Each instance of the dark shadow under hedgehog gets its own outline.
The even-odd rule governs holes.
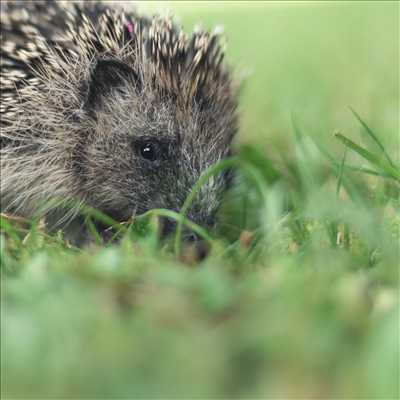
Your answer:
[[[200,175],[213,164],[229,156],[233,137],[237,129],[236,96],[228,70],[222,61],[223,57],[217,34],[199,31],[188,37],[168,18],[155,17],[149,19],[99,3],[45,2],[9,2],[2,6],[1,31],[1,209],[29,217],[40,214],[61,223],[74,220],[82,203],[96,208],[120,221],[154,208],[163,208],[178,211]],[[222,173],[207,181],[188,213],[188,219],[207,228],[211,227],[229,179],[228,174]],[[76,205],[72,210],[65,205],[72,202]],[[169,223],[167,230],[173,230],[173,223]]]

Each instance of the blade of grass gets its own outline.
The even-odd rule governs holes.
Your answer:
[[[254,181],[261,196],[265,197],[264,188],[265,186],[262,174],[252,165],[238,157],[231,157],[213,165],[202,174],[192,189],[185,201],[179,213],[185,218],[196,196],[204,184],[213,176],[227,169],[242,166],[244,170]],[[174,246],[176,255],[180,255],[183,220],[178,220]]]
[[[101,245],[102,243],[102,239],[95,226],[90,216],[87,216],[85,220],[85,223],[87,226],[97,245]]]
[[[386,178],[391,178],[391,176],[387,174],[364,167],[355,166],[353,165],[345,164],[344,167],[346,169],[365,173]],[[337,162],[331,154],[318,143],[314,141],[313,141],[316,146],[323,155],[334,165],[337,170],[339,170],[340,166],[338,162]],[[342,182],[344,187],[345,186],[343,182]]]
[[[294,113],[292,110],[291,115],[291,120],[296,142],[301,144],[301,143],[303,136],[304,136],[299,128],[294,115]]]
[[[391,166],[394,167],[394,164],[387,153],[384,147],[378,138],[374,133],[368,126],[361,118],[357,112],[350,106],[349,107],[349,108],[353,114],[357,119],[363,127],[368,134],[377,145],[384,155]]]
[[[337,246],[338,223],[335,221],[326,221],[325,224],[325,226],[331,246],[334,248]]]
[[[357,153],[372,164],[378,167],[382,170],[392,178],[400,182],[400,172],[397,168],[392,166],[381,159],[364,148],[361,147],[355,143],[351,140],[339,133],[335,133],[334,136],[344,144],[344,145]]]
[[[196,196],[200,190],[203,185],[207,182],[210,177],[226,169],[236,166],[238,162],[238,158],[237,157],[225,160],[212,166],[202,174],[192,189],[185,201],[180,211],[180,215],[185,217]],[[178,257],[180,255],[182,230],[183,221],[179,219],[177,226],[175,241],[174,248],[175,246],[175,253]]]
[[[0,215],[0,230],[5,232],[7,234],[15,241],[17,245],[21,245],[22,243],[22,241],[19,236],[16,229],[8,222],[4,216]]]
[[[247,161],[258,169],[268,183],[272,184],[276,181],[281,178],[281,173],[276,169],[272,160],[267,157],[261,150],[249,145],[244,145],[240,151],[240,160]]]
[[[106,214],[98,210],[86,205],[82,205],[80,210],[81,214],[85,216],[86,217],[92,217],[96,220],[119,231],[120,232],[126,232],[127,229],[125,225],[115,220]]]
[[[306,192],[308,189],[317,185],[317,180],[316,175],[311,162],[312,158],[310,151],[310,148],[307,147],[306,139],[310,139],[310,135],[305,135],[302,131],[297,123],[293,111],[291,117],[292,126],[294,131],[296,150],[297,165],[298,175],[302,183],[301,188],[303,185]]]
[[[348,223],[344,223],[343,230],[343,244],[346,249],[349,249],[350,245],[350,228]]]
[[[391,176],[387,174],[376,171],[365,167],[359,167],[351,165],[346,164],[344,167],[346,169],[362,172],[368,174],[385,178],[391,178]]]
[[[342,176],[342,185],[346,190],[352,200],[359,203],[363,201],[359,192],[352,182],[346,176]],[[336,160],[322,145],[311,138],[313,142],[319,150],[330,162],[334,173],[338,175],[340,167]]]
[[[339,174],[337,182],[336,193],[336,197],[339,198],[340,190],[342,185],[343,175],[344,170],[345,162],[347,151],[347,146],[344,151],[342,159],[339,170]]]
[[[174,220],[179,223],[180,222],[185,225],[194,232],[198,234],[203,239],[211,243],[213,239],[205,229],[189,220],[181,214],[170,210],[164,209],[153,209],[137,217],[137,220],[150,217],[151,216],[160,216],[169,218]]]

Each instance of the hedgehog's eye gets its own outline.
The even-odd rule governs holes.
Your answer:
[[[139,148],[139,150],[141,157],[147,160],[152,162],[157,160],[159,152],[158,144],[150,142],[146,142],[142,144],[141,144]]]

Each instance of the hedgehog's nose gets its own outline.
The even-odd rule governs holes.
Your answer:
[[[194,243],[200,240],[200,237],[194,232],[190,230],[187,230],[183,232],[182,239],[186,242],[190,243]]]
[[[184,227],[182,233],[182,241],[185,248],[191,248],[194,254],[196,252],[196,259],[199,261],[203,260],[208,254],[209,250],[209,246],[197,233],[186,227]],[[176,234],[176,221],[170,219],[165,217],[160,217],[160,238],[165,239],[171,235]]]
[[[177,225],[175,221],[165,217],[161,217],[160,220],[160,237],[163,239],[176,232],[176,225]],[[184,227],[182,233],[182,240],[185,242],[190,243],[194,243],[202,239],[194,232],[186,227]]]
[[[182,240],[184,244],[183,249],[183,261],[190,264],[195,263],[204,259],[208,255],[210,248],[207,242],[206,242],[197,234],[191,230],[184,226],[182,234]],[[162,217],[160,219],[160,235],[161,239],[165,239],[172,234],[176,233],[176,222],[168,218]]]

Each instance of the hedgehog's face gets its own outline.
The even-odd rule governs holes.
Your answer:
[[[205,107],[194,100],[183,114],[175,99],[167,96],[164,100],[160,100],[155,91],[148,87],[139,89],[136,79],[126,79],[116,80],[115,65],[110,63],[113,73],[107,70],[108,83],[102,78],[102,85],[97,81],[95,89],[89,92],[88,117],[91,121],[91,129],[90,138],[87,142],[83,175],[86,195],[89,203],[116,218],[122,220],[155,208],[164,208],[178,212],[201,174],[211,166],[229,155],[231,142],[236,126],[234,106],[228,109],[221,106],[216,102]],[[213,177],[201,188],[188,214],[192,221],[207,228],[211,227],[215,221],[215,215],[229,181],[229,174],[225,172]],[[171,221],[164,224],[165,233],[173,230],[174,225]],[[107,87],[110,82],[119,83],[113,87]]]

